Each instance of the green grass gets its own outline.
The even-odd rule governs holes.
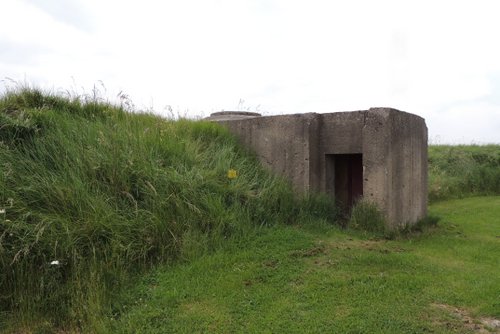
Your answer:
[[[443,201],[430,207],[432,214],[443,217],[439,225],[420,233],[393,240],[372,238],[355,231],[344,231],[328,226],[280,226],[262,230],[245,241],[231,243],[213,254],[203,256],[190,263],[162,267],[147,276],[124,297],[126,301],[108,319],[107,330],[116,333],[393,333],[461,333],[473,332],[456,315],[439,305],[445,305],[463,310],[479,323],[481,317],[500,317],[500,246],[500,197],[479,197],[459,200]]]
[[[219,248],[231,238],[237,238],[258,227],[305,220],[335,218],[333,205],[320,198],[297,199],[288,183],[264,171],[254,157],[240,147],[224,128],[212,123],[187,121],[170,121],[148,114],[133,114],[121,107],[112,106],[93,97],[62,97],[30,88],[19,88],[0,97],[0,315],[0,322],[25,327],[55,328],[59,327],[90,328],[98,326],[102,317],[112,306],[115,295],[130,278],[159,263],[187,260]],[[229,179],[226,172],[234,168],[239,176],[235,179]]]
[[[451,198],[460,198],[468,196],[481,195],[500,195],[500,145],[458,145],[454,146],[446,145],[433,145],[429,146],[429,200],[433,201]]]
[[[386,223],[384,215],[374,203],[364,200],[360,200],[353,206],[348,223],[348,227],[356,229],[376,233],[382,233],[382,234],[386,232]]]

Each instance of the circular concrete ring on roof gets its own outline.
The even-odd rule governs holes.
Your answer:
[[[244,119],[259,117],[261,116],[261,114],[253,112],[235,111],[221,111],[223,112],[219,112],[213,113],[209,116],[211,117],[207,117],[206,120],[215,121],[239,120]]]

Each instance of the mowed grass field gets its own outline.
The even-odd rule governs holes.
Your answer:
[[[429,207],[431,214],[442,217],[437,226],[419,233],[390,240],[373,238],[362,232],[346,231],[330,226],[279,226],[263,229],[245,240],[231,243],[215,253],[196,259],[189,263],[160,267],[127,292],[125,300],[106,321],[102,330],[119,333],[461,333],[494,332],[495,318],[500,320],[500,196],[471,198],[438,202]]]

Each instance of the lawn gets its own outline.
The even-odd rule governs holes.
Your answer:
[[[391,240],[373,238],[365,233],[341,230],[328,226],[280,226],[263,229],[244,240],[232,242],[221,250],[186,263],[160,267],[127,292],[124,303],[120,303],[105,324],[106,331],[129,333],[208,333],[472,333],[480,330],[493,331],[494,319],[500,316],[500,197],[479,197],[439,202],[430,207],[431,214],[442,217],[437,226],[420,233]]]

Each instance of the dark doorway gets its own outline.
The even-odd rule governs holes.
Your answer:
[[[337,204],[341,207],[344,212],[348,213],[353,205],[363,194],[363,173],[362,154],[332,154],[326,155],[327,171],[327,191],[333,195]]]

